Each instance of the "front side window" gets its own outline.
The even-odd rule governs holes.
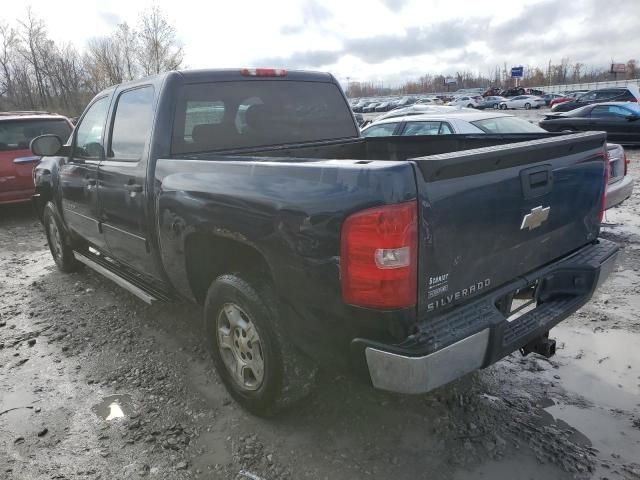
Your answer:
[[[88,159],[100,159],[104,156],[103,143],[103,136],[109,101],[109,97],[103,97],[94,102],[89,108],[80,122],[76,129],[76,137],[74,147],[73,156]]]
[[[591,92],[583,95],[578,98],[578,101],[582,102],[593,101],[596,99],[596,92]]]
[[[64,143],[68,138],[71,133],[71,128],[68,122],[61,118],[59,119],[40,119],[0,120],[0,151],[23,150],[29,149],[30,141],[40,135],[49,134],[53,134],[58,136]]]
[[[396,129],[397,123],[386,123],[381,125],[372,126],[364,130],[361,134],[365,137],[382,137],[391,136]]]
[[[607,106],[597,106],[592,109],[591,113],[591,117],[604,117],[609,116],[609,110]]]
[[[146,143],[150,135],[153,119],[153,111],[154,95],[152,86],[148,86],[124,92],[118,97],[113,124],[109,156],[121,160],[139,160],[143,154]]]

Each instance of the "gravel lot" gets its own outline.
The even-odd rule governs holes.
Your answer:
[[[27,205],[0,208],[0,479],[267,479],[465,479],[488,478],[531,479],[640,479],[640,244],[640,188],[633,197],[607,215],[603,236],[619,243],[622,249],[617,270],[589,304],[550,333],[558,342],[558,354],[551,359],[515,354],[490,367],[425,396],[398,396],[375,391],[346,377],[321,374],[316,393],[301,406],[273,420],[257,419],[239,409],[227,394],[211,366],[201,338],[199,307],[180,305],[147,306],[89,269],[68,276],[57,271],[48,251],[43,230]],[[640,174],[640,150],[628,150],[635,178]]]

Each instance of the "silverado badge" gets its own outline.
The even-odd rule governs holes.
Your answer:
[[[550,207],[545,207],[539,206],[532,209],[530,213],[526,214],[523,218],[520,229],[522,230],[527,229],[532,230],[542,225],[547,219],[550,211]]]

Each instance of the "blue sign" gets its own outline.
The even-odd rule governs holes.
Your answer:
[[[512,67],[511,72],[511,77],[514,78],[522,78],[523,76],[523,67],[521,66],[517,67]]]

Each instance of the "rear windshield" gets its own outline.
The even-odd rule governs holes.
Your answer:
[[[182,87],[179,93],[172,139],[172,154],[195,153],[223,149],[255,147],[308,142],[359,136],[349,108],[336,84],[315,82],[260,80],[256,81],[221,82],[187,85]]]
[[[496,117],[469,122],[486,133],[508,134],[515,133],[534,133],[547,132],[541,128],[522,119],[514,117]]]
[[[63,119],[37,119],[15,120],[4,120],[0,119],[0,151],[17,150],[25,150],[29,149],[29,144],[32,139],[43,134],[53,134],[58,136],[64,144],[71,133],[71,128],[68,122]]]

